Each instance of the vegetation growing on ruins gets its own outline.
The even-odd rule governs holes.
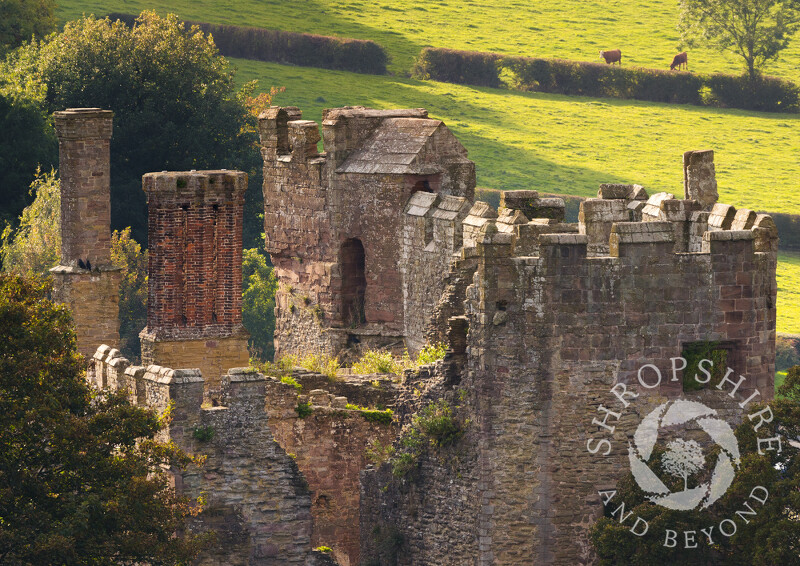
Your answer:
[[[200,442],[208,442],[212,440],[215,435],[215,430],[213,426],[207,425],[205,426],[197,426],[193,427],[192,432],[193,437]]]
[[[390,374],[401,374],[410,362],[407,352],[405,358],[395,358],[390,351],[374,350],[370,349],[363,353],[359,360],[352,365],[352,371],[357,374],[385,373]]]
[[[404,431],[396,445],[396,449],[389,453],[392,467],[392,472],[395,477],[403,478],[417,468],[421,456],[429,447],[437,449],[451,445],[461,437],[468,423],[457,418],[450,403],[443,399],[428,404],[421,409],[412,419],[410,426]]]
[[[166,470],[172,467],[187,468],[194,460],[171,444],[163,444],[154,439],[165,423],[154,411],[129,405],[126,392],[101,394],[91,391],[84,378],[84,367],[75,349],[75,337],[67,309],[47,301],[45,285],[6,274],[0,274],[0,453],[0,517],[4,518],[0,543],[0,561],[10,564],[162,563],[191,562],[204,541],[183,530],[184,519],[200,510],[190,501],[173,493]]]
[[[310,402],[304,403],[298,403],[295,409],[297,413],[299,418],[305,418],[312,414],[313,410]]]
[[[287,375],[281,377],[280,380],[282,383],[293,386],[298,393],[302,391],[302,385],[296,381],[293,377]]]
[[[393,422],[394,415],[392,409],[372,409],[370,408],[348,403],[346,405],[346,409],[358,411],[366,421],[389,425]]]

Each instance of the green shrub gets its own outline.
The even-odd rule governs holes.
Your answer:
[[[332,552],[332,548],[327,546],[321,545],[323,546],[316,547],[314,550],[318,552],[325,553],[330,553]]]
[[[747,75],[728,75],[720,74],[698,75],[693,73],[631,67],[611,66],[601,63],[522,57],[504,57],[498,54],[433,48],[426,48],[420,53],[413,72],[418,78],[481,86],[499,87],[504,84],[514,90],[597,97],[604,97],[737,108],[776,112],[798,112],[800,108],[800,97],[797,86],[788,81],[773,77],[759,77],[754,84]]]
[[[364,419],[371,422],[375,422],[383,424],[391,424],[393,421],[393,413],[391,409],[380,410],[378,409],[372,409],[348,403],[346,409],[358,411]]]
[[[447,350],[447,345],[443,343],[435,343],[433,344],[426,344],[419,353],[416,361],[416,365],[419,366],[433,363],[444,358]]]
[[[296,407],[296,411],[300,419],[305,418],[312,414],[313,410],[310,403],[298,403]]]
[[[365,455],[368,462],[377,465],[379,465],[390,460],[394,453],[394,447],[390,444],[383,445],[377,437],[369,443],[365,451]]]
[[[412,75],[418,78],[435,80],[460,84],[467,84],[479,86],[501,87],[497,62],[502,58],[499,54],[456,50],[440,48],[425,48],[420,53],[412,70]]]
[[[213,439],[215,435],[215,430],[212,426],[208,425],[206,426],[197,426],[193,427],[192,432],[193,437],[200,442],[207,442]]]
[[[800,354],[796,346],[800,343],[797,339],[786,338],[779,336],[776,339],[776,371],[784,371],[796,365],[800,364]]]
[[[419,430],[426,436],[437,446],[446,446],[456,441],[462,435],[461,425],[454,419],[450,405],[445,400],[441,400],[428,405],[419,412],[412,420],[413,426]]]
[[[353,372],[359,374],[381,373],[400,374],[406,366],[402,362],[397,360],[389,351],[369,350],[362,355],[362,356],[352,367]]]
[[[328,379],[332,380],[336,379],[338,369],[341,367],[338,358],[329,356],[328,354],[312,354],[304,355],[297,360],[297,364],[309,371],[325,375]]]
[[[683,392],[702,390],[721,379],[725,373],[728,356],[727,350],[721,348],[719,342],[705,341],[686,345],[680,356],[687,360],[687,365],[683,372]],[[699,369],[699,362],[704,359],[713,361],[713,367],[709,368],[707,363],[703,365],[711,372],[712,377],[708,383],[700,383],[695,379],[695,375],[705,376]]]
[[[302,385],[296,381],[293,377],[289,376],[282,376],[280,379],[281,382],[285,384],[290,385],[294,387],[298,393],[302,391]]]
[[[187,21],[186,25],[196,25],[207,34],[212,34],[216,45],[222,55],[247,59],[372,74],[385,74],[388,57],[384,49],[374,41],[334,37],[261,28]],[[128,14],[113,13],[108,16],[113,20],[118,19],[131,26],[136,17]]]

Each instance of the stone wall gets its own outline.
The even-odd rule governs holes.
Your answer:
[[[417,352],[427,343],[425,334],[433,311],[442,295],[450,267],[462,245],[463,232],[461,226],[472,205],[465,197],[439,196],[434,193],[416,192],[409,200],[406,206],[402,229],[402,242],[399,259],[403,298],[405,343],[412,354]]]
[[[376,386],[366,379],[354,378],[346,388],[351,395],[351,399],[327,391],[333,389],[340,389],[349,381],[331,382],[319,374],[296,372],[294,376],[308,394],[299,394],[293,386],[282,383],[276,379],[268,379],[266,405],[270,426],[279,444],[296,459],[297,464],[307,481],[311,492],[314,523],[311,542],[314,547],[324,545],[332,548],[334,558],[343,566],[356,566],[360,564],[359,513],[360,498],[359,473],[367,464],[366,451],[375,440],[386,446],[391,445],[396,435],[396,426],[366,420],[360,412],[345,408],[349,402],[361,406],[376,407],[376,395],[392,398],[390,383],[382,385],[375,375]],[[298,403],[308,403],[312,413],[301,418],[297,410]],[[313,388],[323,380],[325,389]],[[359,389],[366,389],[365,395],[359,395]]]
[[[198,559],[197,564],[286,565],[326,564],[326,559],[311,552],[311,500],[307,485],[295,462],[275,441],[264,408],[267,382],[261,374],[243,369],[233,369],[223,378],[219,406],[203,406],[204,382],[199,370],[171,369],[153,365],[148,367],[132,366],[115,350],[102,345],[96,352],[90,377],[96,384],[129,389],[132,402],[162,410],[171,405],[172,419],[160,440],[172,441],[191,454],[208,456],[204,466],[175,473],[175,490],[192,498],[203,496],[207,502],[203,512],[190,521],[189,528],[201,531],[215,530],[217,542]],[[203,440],[198,431],[211,434],[211,438]]]
[[[592,564],[595,559],[587,532],[604,510],[597,491],[614,486],[627,468],[627,443],[640,419],[663,401],[684,397],[704,403],[733,425],[742,419],[741,401],[757,390],[764,400],[773,396],[777,233],[768,215],[739,214],[731,207],[715,204],[708,214],[692,201],[677,200],[667,193],[648,198],[640,186],[608,185],[584,204],[579,225],[564,224],[553,218],[520,218],[523,206],[514,203],[494,213],[479,202],[464,222],[464,247],[460,259],[475,258],[477,269],[461,305],[468,324],[466,365],[456,386],[470,393],[464,415],[473,418],[468,431],[452,452],[460,454],[457,465],[440,466],[449,456],[425,454],[415,479],[399,482],[383,468],[362,473],[362,548],[383,563],[412,564]],[[668,379],[672,358],[680,356],[687,343],[723,343],[728,353],[727,364],[746,379],[732,398],[714,389],[684,392],[681,380]],[[617,383],[636,388],[638,368],[650,362],[666,375],[657,387],[645,391],[614,424],[612,452],[603,458],[587,451],[587,440],[603,438],[604,429],[593,422],[601,405],[609,406],[615,399],[609,390]],[[385,536],[401,541],[387,563]],[[508,195],[507,204],[525,200]],[[440,395],[453,396],[453,385]]]
[[[403,211],[410,196],[417,191],[464,197],[471,201],[474,191],[474,165],[466,157],[466,151],[440,121],[428,119],[426,111],[420,109],[384,111],[359,108],[328,110],[323,119],[324,155],[315,149],[320,134],[313,122],[300,120],[300,110],[291,108],[270,108],[259,117],[264,169],[264,191],[266,247],[271,256],[280,285],[276,298],[276,355],[307,352],[309,348],[334,354],[353,344],[401,345],[405,330],[402,282],[399,266]],[[314,319],[297,310],[294,296],[306,298],[316,314]],[[362,258],[355,261],[344,252],[355,248]]]

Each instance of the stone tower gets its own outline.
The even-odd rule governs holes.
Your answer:
[[[180,368],[199,368],[206,381],[206,394],[215,397],[222,377],[229,368],[248,366],[247,333],[242,325],[242,229],[244,196],[248,178],[242,171],[202,171],[149,173],[143,176],[143,187],[148,200],[149,284],[147,327],[140,333],[143,363]]]
[[[302,120],[299,108],[274,106],[258,116],[264,165],[264,195],[266,248],[272,260],[277,278],[275,350],[277,356],[317,351],[345,355],[360,347],[387,347],[400,350],[416,345],[406,341],[407,328],[423,326],[405,318],[420,312],[406,303],[409,287],[403,288],[404,275],[400,270],[403,211],[413,193],[429,193],[455,209],[439,211],[446,216],[459,211],[463,200],[473,200],[476,170],[465,149],[442,121],[429,118],[425,109],[378,110],[355,106],[324,111],[321,134],[315,121]],[[325,152],[317,152],[320,138]]]
[[[60,265],[50,270],[54,278],[54,299],[71,307],[76,328],[78,351],[89,359],[99,344],[119,345],[119,296],[120,272],[111,265],[110,241],[110,140],[112,133],[113,112],[94,108],[81,108],[54,112],[55,125],[59,143],[59,155],[61,190],[61,235],[62,241]]]

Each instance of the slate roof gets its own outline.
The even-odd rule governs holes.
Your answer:
[[[338,173],[387,174],[405,174],[428,175],[441,172],[440,167],[434,164],[419,163],[417,158],[430,138],[443,123],[439,120],[420,118],[404,118],[386,118],[363,146],[352,153],[337,170]]]

